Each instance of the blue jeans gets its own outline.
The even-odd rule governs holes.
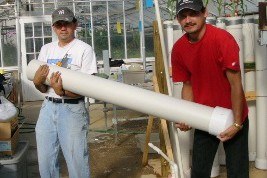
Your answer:
[[[35,131],[36,131],[37,148],[39,168],[40,174],[42,178],[59,178],[59,168],[58,157],[60,146],[66,161],[70,178],[90,178],[89,169],[89,155],[87,143],[88,134],[89,116],[83,101],[81,101],[77,104],[73,104],[53,103],[47,100],[44,100],[40,112]]]
[[[249,123],[248,118],[243,124],[243,129],[238,132],[232,139],[225,142],[223,144],[226,156],[227,178],[249,178],[249,169],[248,146],[248,135]],[[191,178],[210,178],[211,171],[213,163],[214,158],[217,151],[220,140],[214,136],[206,132],[196,129],[194,135],[193,151],[192,162],[192,169]]]

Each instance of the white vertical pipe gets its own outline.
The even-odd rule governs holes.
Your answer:
[[[110,31],[110,27],[109,12],[109,1],[106,1],[106,8],[107,22],[107,26],[108,30],[107,28],[108,32],[108,46],[109,54],[109,58],[111,58],[111,42],[110,37],[111,39]]]
[[[146,52],[145,37],[145,30],[144,15],[144,1],[142,0],[140,0],[140,13],[141,29],[140,35],[141,39],[140,37],[141,41],[141,57],[143,60],[143,65],[145,71],[146,68]]]
[[[16,0],[15,3],[14,9],[15,13],[16,21],[15,20],[16,26],[16,34],[17,50],[17,56],[18,64],[17,62],[18,68],[18,78],[17,85],[18,85],[16,90],[17,94],[18,106],[18,108],[21,108],[21,80],[22,68],[21,51],[21,31],[20,26],[21,28],[19,21],[19,9],[20,9],[19,5],[20,3]]]
[[[127,44],[127,33],[126,24],[125,9],[125,1],[123,1],[123,24],[124,38],[124,54],[125,54],[124,58],[127,59],[128,59]]]
[[[256,72],[256,93],[257,97],[256,102],[257,107],[256,109],[257,121],[256,125],[257,129],[256,133],[257,137],[257,145],[256,154],[255,167],[259,169],[262,169],[267,170],[267,138],[266,140],[267,132],[267,108],[266,110],[267,102],[267,82],[266,78],[267,74],[267,62],[266,45],[264,46],[260,46],[258,42],[259,38],[258,21],[258,14],[255,18],[255,50]]]
[[[173,21],[164,21],[163,24],[164,32],[163,30],[164,34],[165,38],[163,38],[167,41],[165,41],[167,45],[166,47],[168,60],[168,65],[170,68],[171,64],[171,55],[173,44]]]
[[[218,176],[220,172],[220,168],[219,161],[218,150],[216,154],[217,155],[215,155],[212,167],[211,174],[210,176],[212,177],[216,177]],[[212,24],[210,25],[216,26],[216,17],[212,16],[210,16],[206,18],[206,23],[208,24]]]
[[[225,152],[223,146],[222,142],[221,144],[220,142],[218,149],[218,160],[220,164],[221,165],[225,165]],[[226,29],[225,21],[225,17],[217,17],[216,22],[216,27],[223,29]]]
[[[219,176],[220,172],[220,168],[219,159],[218,151],[217,151],[215,156],[212,168],[210,177],[215,177]]]
[[[254,16],[244,16],[243,19],[243,33],[244,53],[244,63],[247,64],[251,64],[255,65],[254,52],[255,39],[254,24]],[[249,116],[249,160],[251,161],[255,161],[256,157],[256,101],[254,100],[252,101],[247,101],[249,109],[248,118]],[[256,88],[255,79],[256,81],[255,75],[255,71],[249,71],[245,73],[245,87],[244,85],[245,92],[249,92],[254,91],[255,93]]]
[[[90,0],[90,17],[91,31],[91,38],[92,36],[91,41],[92,39],[91,44],[93,49],[95,49],[94,46],[95,48],[94,41],[94,32],[93,28],[94,30],[93,25],[94,27],[93,20],[93,12],[92,3]]]
[[[218,17],[216,20],[216,25],[218,28],[225,29],[226,28],[225,21],[225,17]]]
[[[191,130],[186,132],[181,131],[178,129],[177,128],[178,137],[180,145],[180,149],[182,161],[184,175],[186,178],[190,178],[191,176],[191,155],[190,153],[192,149],[191,146]],[[183,83],[181,82],[176,82],[178,83],[173,83],[173,96],[176,98],[181,99],[181,94]],[[177,153],[174,153],[175,157],[177,158]]]
[[[177,128],[178,137],[180,145],[180,149],[182,162],[184,175],[186,178],[190,178],[191,176],[191,161],[190,163],[191,157],[190,153],[191,151],[191,131],[183,132],[178,129]],[[173,39],[171,40],[173,44],[179,39],[181,38],[183,34],[182,29],[180,25],[177,20],[176,18],[173,22],[173,30],[172,35],[173,33]],[[181,93],[183,85],[183,83],[181,82],[176,82],[178,83],[173,83],[173,96],[176,98],[181,99]],[[177,154],[175,156],[177,159]]]
[[[173,19],[173,40],[174,44],[179,38],[181,38],[184,33],[181,26],[178,22],[176,18],[174,21]]]
[[[239,59],[241,71],[242,81],[243,87],[244,85],[244,73],[243,56],[243,46],[242,29],[242,18],[238,16],[234,17],[226,17],[226,22],[225,20],[226,26],[226,30],[231,34],[232,34],[236,41],[239,46],[240,49],[239,54]]]
[[[2,38],[2,34],[1,36],[2,32],[2,28],[0,26],[0,52],[1,62],[1,66],[0,67],[4,67],[3,53],[3,49]]]
[[[155,8],[155,12],[158,25],[159,32],[161,45],[162,53],[163,56],[165,73],[167,85],[168,93],[169,96],[172,96],[173,93],[172,92],[171,83],[169,75],[169,69],[167,59],[168,61],[166,50],[164,38],[162,25],[160,13],[158,0],[154,0]],[[175,131],[177,130],[174,125],[174,123],[170,123],[170,129],[171,139],[173,136],[173,144],[177,151],[177,161],[181,178],[184,178],[184,174],[182,166],[181,154],[180,150],[180,146],[179,142],[178,137]],[[164,118],[166,118],[165,116]]]

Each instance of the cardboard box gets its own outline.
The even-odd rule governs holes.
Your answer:
[[[16,151],[17,146],[19,138],[19,130],[18,128],[14,134],[13,134],[12,138],[6,139],[0,139],[0,156],[10,155],[14,155]]]
[[[15,117],[8,122],[0,122],[0,140],[6,139],[10,139],[15,132],[18,127],[18,119],[19,118]]]
[[[145,71],[130,71],[126,70],[128,71],[122,71],[123,81],[123,83],[128,84],[138,84],[142,83],[141,84],[145,82]]]

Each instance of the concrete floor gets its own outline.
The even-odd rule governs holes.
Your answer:
[[[140,161],[142,157],[142,153],[139,151],[135,151],[138,149],[135,145],[136,141],[132,135],[127,135],[119,134],[118,139],[124,139],[123,143],[115,145],[115,139],[114,134],[106,133],[102,131],[106,129],[103,109],[103,105],[95,104],[90,106],[90,130],[88,143],[90,144],[90,154],[99,154],[99,157],[94,158],[91,160],[92,178],[99,178],[112,177],[116,178],[125,177],[133,177],[132,175],[137,175],[135,177],[143,177],[141,178],[150,177],[159,177],[160,167],[158,159],[153,159],[149,160],[149,166],[152,171],[144,171],[140,166]],[[34,129],[34,125],[38,117],[41,102],[28,102],[23,104],[21,115],[26,119],[22,119],[21,122],[24,122],[20,135],[20,140],[25,140],[29,141],[28,162],[28,178],[39,178],[38,164],[37,159],[36,143]],[[113,151],[116,155],[115,151],[122,149],[124,143],[127,148],[128,152],[124,154],[124,158],[116,158],[112,163],[108,163],[105,165],[98,165],[102,158],[104,160],[103,155],[106,155],[105,159],[112,159],[108,157]],[[254,167],[253,161],[250,166],[250,178],[267,178],[267,171],[259,170]],[[64,160],[61,155],[60,159],[63,164],[61,171],[61,177],[68,177],[67,169]],[[136,113],[132,111],[122,113],[124,114],[120,117],[126,118],[132,116],[138,117],[141,113]],[[104,144],[108,145],[109,152],[105,153],[101,153],[100,148],[98,144],[101,143],[101,139]],[[107,125],[109,129],[113,125],[112,120],[113,115],[112,112],[107,112],[107,118],[108,116]],[[126,167],[120,166],[116,167],[116,163],[117,164],[125,165],[131,159],[135,160],[135,163]],[[226,178],[226,172],[225,168],[221,165],[221,172],[219,178]],[[133,170],[136,172],[140,172],[140,174],[133,174]],[[128,139],[133,141],[125,141]],[[129,148],[129,146],[133,147],[135,148]],[[121,174],[115,173],[120,172]],[[123,159],[127,162],[121,160]]]

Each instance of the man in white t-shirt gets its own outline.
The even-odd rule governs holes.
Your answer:
[[[59,178],[59,173],[58,154],[61,146],[61,148],[68,167],[69,177],[74,178],[86,178],[90,177],[88,160],[89,156],[87,141],[88,135],[89,115],[84,103],[84,97],[64,89],[62,85],[62,80],[59,72],[52,73],[49,79],[47,78],[49,71],[49,65],[43,65],[37,70],[33,81],[36,88],[41,92],[45,94],[45,99],[42,105],[36,127],[36,134],[38,157],[39,169],[41,177],[46,178]],[[66,7],[60,7],[52,13],[52,26],[54,31],[58,37],[58,41],[52,42],[43,46],[39,55],[38,60],[48,63],[50,65],[54,65],[85,73],[89,75],[97,72],[96,61],[95,54],[91,46],[75,38],[74,35],[77,25],[77,20],[71,10]],[[50,80],[50,86],[44,84],[45,80]],[[73,78],[73,80],[78,80],[77,78]]]

